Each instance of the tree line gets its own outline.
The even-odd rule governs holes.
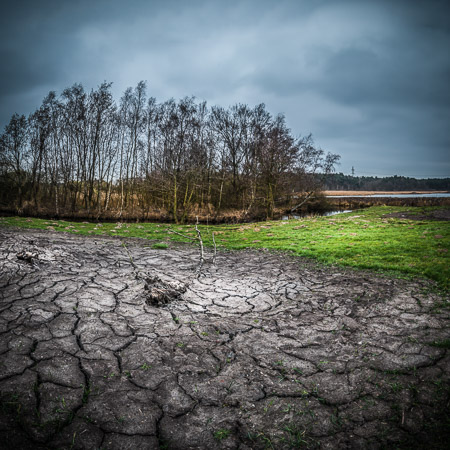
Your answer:
[[[329,190],[346,190],[369,191],[403,191],[426,190],[437,190],[450,191],[450,178],[434,178],[422,179],[400,176],[381,177],[367,176],[352,176],[341,173],[330,173],[322,177],[323,187]]]
[[[190,214],[220,215],[224,210],[239,210],[244,216],[259,212],[270,218],[278,206],[294,205],[319,188],[320,184],[317,174],[331,173],[340,157],[316,147],[311,136],[293,137],[283,115],[271,116],[263,103],[252,108],[245,104],[236,104],[228,108],[208,105],[191,97],[158,103],[155,98],[147,96],[146,83],[142,81],[133,88],[127,88],[117,103],[113,97],[110,83],[105,82],[88,93],[80,83],[65,89],[59,97],[53,90],[44,99],[40,107],[28,116],[14,114],[0,136],[0,200],[2,208],[37,214],[45,212],[57,216],[75,214],[91,217],[146,218],[157,215],[179,222],[186,221]]]

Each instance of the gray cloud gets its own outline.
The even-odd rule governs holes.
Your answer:
[[[105,80],[112,81],[117,100],[125,88],[143,79],[148,81],[148,93],[159,100],[194,95],[213,104],[229,105],[235,102],[266,103],[272,113],[284,112],[295,135],[313,132],[318,145],[342,155],[342,170],[348,173],[353,164],[359,173],[400,174],[419,176],[450,176],[448,124],[450,120],[449,55],[450,42],[449,5],[447,1],[339,1],[243,1],[217,2],[202,0],[189,1],[145,1],[83,0],[66,2],[45,0],[38,2],[20,0],[7,4],[0,19],[0,126],[4,126],[13,112],[29,114],[50,90],[60,91],[75,82],[82,82],[89,90]]]

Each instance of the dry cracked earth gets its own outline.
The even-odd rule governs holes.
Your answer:
[[[391,448],[444,448],[448,439],[450,352],[439,343],[449,339],[449,313],[435,308],[442,299],[426,290],[427,284],[387,278],[366,273],[320,267],[304,260],[262,252],[218,252],[216,263],[205,264],[198,279],[195,274],[199,259],[196,247],[182,245],[166,250],[150,249],[146,241],[67,235],[35,231],[20,231],[0,230],[0,387],[1,395],[0,448],[14,449],[188,449]],[[168,291],[174,301],[160,305],[150,303],[158,289]],[[24,251],[36,254],[29,262],[16,257]]]

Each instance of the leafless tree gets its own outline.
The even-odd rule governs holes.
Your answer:
[[[80,83],[64,90],[59,98],[51,91],[38,109],[27,118],[14,114],[0,137],[0,181],[2,206],[19,208],[33,206],[35,212],[42,210],[99,217],[103,214],[114,214],[118,217],[144,217],[152,211],[166,214],[178,223],[198,214],[215,215],[224,209],[238,209],[247,214],[264,210],[266,217],[272,217],[277,206],[288,204],[294,191],[301,193],[294,210],[309,200],[320,186],[320,174],[331,173],[339,158],[316,147],[311,136],[294,139],[282,115],[273,117],[262,103],[253,108],[239,103],[227,108],[216,106],[210,107],[192,97],[158,103],[152,96],[147,100],[146,83],[142,82],[125,90],[117,105],[111,93],[111,83],[104,82],[88,94]]]

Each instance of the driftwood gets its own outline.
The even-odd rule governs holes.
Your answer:
[[[17,253],[16,257],[20,260],[25,261],[29,263],[33,263],[35,261],[32,261],[38,259],[38,253],[34,253],[27,251],[23,251],[18,253]]]
[[[122,241],[122,245],[125,249],[127,253],[135,274],[135,278],[144,282],[144,286],[146,301],[149,304],[155,306],[161,306],[169,303],[179,298],[182,293],[186,292],[187,285],[178,281],[164,281],[158,275],[151,276],[150,274],[140,271],[134,262],[132,256],[125,243]]]
[[[144,288],[146,292],[146,302],[155,306],[161,306],[169,303],[179,298],[186,291],[187,287],[186,285],[178,281],[169,281],[169,282],[161,280],[158,276],[149,277],[144,279],[145,284]]]
[[[144,285],[145,295],[147,303],[154,306],[163,306],[179,298],[187,290],[188,284],[174,280],[167,281],[156,275],[151,275],[140,270],[135,263],[124,241],[122,244],[128,255],[136,279],[143,281]],[[204,245],[202,235],[198,227],[198,217],[195,227],[197,237],[191,237],[167,228],[167,232],[176,234],[184,238],[194,242],[198,242],[199,246],[199,262],[194,275],[197,279],[200,277],[205,263],[210,262],[215,265],[217,253],[217,249],[214,232],[212,234],[212,238],[214,246],[213,256],[208,261],[205,257]]]

